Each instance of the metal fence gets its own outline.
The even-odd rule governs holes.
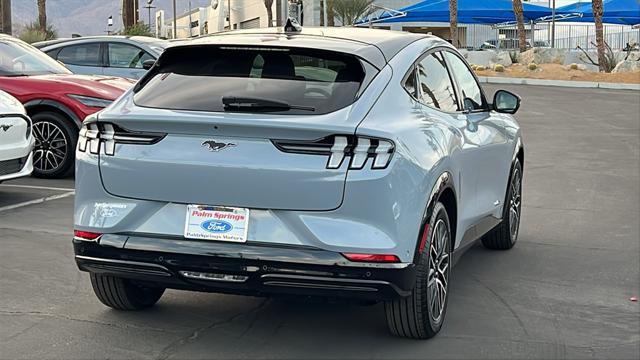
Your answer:
[[[595,26],[590,24],[567,25],[563,24],[556,24],[555,37],[555,48],[573,49],[579,46],[586,49],[594,47],[592,44],[596,42],[595,35]],[[605,25],[603,30],[605,40],[612,49],[624,49],[628,44],[640,41],[640,29],[633,29],[629,26],[619,25]],[[547,35],[550,40],[549,30],[537,31],[535,35],[543,37]]]
[[[476,49],[487,43],[497,45],[502,48],[517,48],[517,41],[509,40],[518,38],[515,27],[497,28],[488,25],[470,24],[468,25],[459,25],[466,27],[466,42],[461,45],[469,49]],[[579,46],[585,49],[593,48],[592,43],[595,43],[595,26],[591,24],[570,24],[556,23],[555,30],[555,47],[562,49],[574,49]],[[640,29],[634,29],[630,26],[618,25],[604,25],[604,31],[605,41],[614,49],[623,49],[629,44],[640,43]],[[530,45],[537,46],[551,46],[551,23],[537,23],[532,31],[531,23],[525,26],[527,39]]]

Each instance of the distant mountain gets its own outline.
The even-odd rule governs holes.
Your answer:
[[[122,28],[121,6],[122,0],[47,0],[47,10],[48,22],[53,24],[60,37],[68,37],[73,33],[84,35],[96,35],[105,34],[107,29],[107,18],[111,15],[114,20],[114,25],[112,30],[116,31]],[[36,20],[37,16],[37,0],[12,0],[12,18],[14,35],[18,33],[23,26]],[[164,9],[167,17],[172,16],[172,0],[154,0],[153,5],[158,9],[152,9],[152,22],[155,10]],[[188,11],[189,0],[175,0],[178,14]],[[192,8],[209,5],[211,0],[190,0]],[[148,22],[148,9],[141,8],[140,21]],[[139,0],[139,6],[146,6],[146,0]]]

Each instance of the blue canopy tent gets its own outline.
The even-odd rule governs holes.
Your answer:
[[[609,0],[604,2],[603,7],[604,7],[603,22],[611,24],[633,25],[640,24],[640,0]],[[580,13],[583,15],[579,18],[569,19],[566,21],[579,22],[594,22],[592,10],[592,6],[590,2],[578,2],[557,9],[557,11],[563,12]]]
[[[515,21],[515,17],[511,0],[458,0],[458,22],[465,24],[496,24]],[[364,19],[357,24],[364,24],[370,22],[380,23],[403,22],[449,22],[449,0],[425,0],[404,8],[397,10],[404,15],[393,14],[388,12],[384,12],[375,17]],[[552,13],[550,9],[546,7],[523,3],[524,17],[526,22],[530,22],[542,17],[548,16]]]

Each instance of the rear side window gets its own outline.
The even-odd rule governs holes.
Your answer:
[[[128,68],[135,68],[142,69],[144,61],[154,59],[147,53],[141,49],[131,45],[118,43],[109,43],[108,46],[109,67]]]
[[[450,65],[451,73],[457,81],[460,91],[464,108],[464,110],[471,111],[485,110],[487,106],[485,104],[481,89],[471,71],[463,61],[457,56],[449,52],[444,52],[445,55]]]
[[[100,43],[91,43],[87,44],[72,45],[61,48],[57,56],[57,60],[69,65],[92,66],[100,66]]]
[[[202,111],[227,111],[222,98],[239,98],[265,100],[292,105],[291,109],[259,109],[263,111],[292,114],[324,114],[346,107],[355,101],[365,78],[365,70],[359,59],[353,55],[313,49],[240,47],[216,46],[194,46],[167,50],[160,58],[159,65],[137,90],[134,100],[137,105],[146,107]]]
[[[436,52],[426,56],[417,64],[418,76],[418,85],[421,102],[428,106],[447,112],[454,112],[458,110],[457,99],[455,94],[455,90],[448,73],[445,62],[440,53]]]

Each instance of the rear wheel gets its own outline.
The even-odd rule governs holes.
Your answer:
[[[482,243],[486,248],[500,250],[507,250],[512,248],[515,244],[518,238],[521,213],[522,175],[522,166],[518,158],[513,165],[508,185],[503,212],[502,222],[495,228],[485,235],[482,239]]]
[[[63,116],[54,112],[45,111],[36,113],[31,116],[33,123],[33,132],[35,140],[35,145],[33,155],[34,176],[46,178],[60,178],[68,176],[74,171],[75,152],[74,154],[78,136],[78,130],[72,123]]]
[[[443,203],[437,203],[427,228],[428,234],[428,241],[422,253],[418,255],[416,282],[415,286],[410,296],[385,302],[385,309],[388,326],[393,335],[418,339],[426,339],[435,336],[440,330],[444,322],[448,299],[448,287],[451,265],[451,235],[449,219]]]
[[[139,286],[130,280],[106,275],[90,273],[90,278],[94,292],[100,301],[107,306],[119,310],[139,310],[153,306],[161,297],[166,289],[162,288],[152,288]]]

